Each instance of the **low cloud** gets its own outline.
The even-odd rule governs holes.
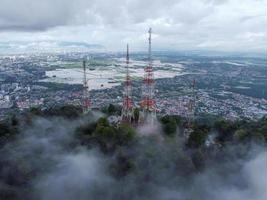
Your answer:
[[[153,136],[138,137],[135,145],[128,148],[122,148],[112,156],[103,154],[96,149],[88,149],[77,144],[74,135],[75,129],[80,125],[86,123],[89,119],[82,119],[71,121],[59,118],[46,119],[40,118],[34,121],[31,126],[24,130],[19,139],[5,146],[0,152],[0,194],[13,194],[13,199],[49,199],[53,200],[62,199],[70,200],[75,199],[85,200],[90,199],[100,199],[104,200],[115,199],[144,200],[148,199],[163,200],[186,200],[190,199],[221,200],[231,199],[238,200],[265,200],[267,196],[266,190],[267,178],[267,159],[266,148],[254,146],[251,151],[247,152],[247,156],[239,156],[248,150],[248,146],[230,146],[222,150],[213,156],[206,158],[206,167],[198,173],[187,152],[184,151],[182,143],[179,137],[175,137],[171,140],[159,140]],[[119,158],[123,160],[123,156],[130,156],[134,162],[135,170],[126,176],[118,178],[113,175],[114,170],[120,170],[125,161],[117,163]]]

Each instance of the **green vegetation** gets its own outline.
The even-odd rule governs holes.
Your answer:
[[[86,116],[81,117],[82,109],[78,107],[67,105],[62,107],[58,107],[42,110],[35,108],[20,116],[12,116],[0,123],[0,150],[5,156],[0,157],[0,173],[7,187],[0,190],[0,198],[7,199],[20,199],[20,189],[27,191],[30,183],[37,177],[47,173],[53,168],[57,168],[54,164],[60,162],[56,156],[51,158],[50,151],[61,155],[74,155],[78,152],[93,152],[96,148],[108,161],[105,166],[109,175],[116,180],[128,180],[127,177],[132,177],[137,185],[154,184],[160,182],[174,184],[175,179],[186,183],[187,178],[204,171],[208,167],[224,164],[228,162],[230,167],[236,155],[238,159],[245,158],[250,149],[254,144],[265,145],[267,141],[267,117],[256,122],[248,121],[231,122],[222,119],[218,119],[212,122],[203,120],[194,122],[190,127],[192,131],[189,137],[184,137],[184,131],[189,128],[185,120],[177,116],[165,116],[159,119],[162,126],[155,134],[143,136],[139,135],[140,130],[128,124],[113,124],[109,122],[109,115],[119,115],[119,107],[111,105],[104,109],[105,114],[97,117],[94,113],[89,112]],[[20,145],[28,150],[19,152],[19,159],[10,157],[14,152],[18,152],[21,148],[16,149],[16,145]],[[139,110],[135,109],[134,119],[138,120]],[[207,146],[207,141],[210,136],[214,136],[211,144]],[[228,149],[235,148],[229,155]],[[70,132],[66,131],[70,128],[74,129]],[[11,146],[11,154],[7,149]],[[9,165],[8,169],[1,166]],[[62,135],[66,137],[61,140]],[[73,127],[74,122],[77,126]]]
[[[60,83],[46,82],[36,82],[36,85],[44,87],[46,87],[48,91],[56,91],[61,90],[76,91],[80,91],[82,88],[83,87],[82,84],[71,84],[73,85],[69,84]]]
[[[267,117],[256,122],[252,121],[240,121],[234,122],[221,119],[214,120],[214,116],[212,122],[207,117],[206,122],[203,118],[199,121],[194,122],[192,126],[192,131],[185,144],[185,147],[195,149],[204,148],[208,135],[216,133],[214,143],[223,145],[231,143],[247,143],[251,142],[258,143],[262,143],[267,142]],[[108,151],[114,149],[118,146],[130,144],[136,138],[136,130],[129,125],[125,124],[116,125],[110,124],[107,117],[112,115],[119,116],[122,108],[111,104],[101,110],[107,115],[101,118],[97,121],[86,124],[78,128],[76,136],[80,140],[81,144],[92,144],[96,142],[100,145],[103,150]],[[6,120],[0,122],[0,138],[2,142],[7,140],[8,138],[18,134],[18,127],[21,122],[25,123],[29,123],[36,117],[62,117],[70,119],[75,119],[81,116],[82,112],[81,107],[70,105],[65,106],[50,108],[41,111],[39,108],[32,108],[22,116],[20,116],[20,120],[13,116]],[[164,116],[158,121],[160,121],[164,135],[171,138],[178,135],[183,135],[183,133],[187,128],[179,116]],[[134,109],[134,121],[138,123],[139,117],[139,109]],[[92,112],[87,115],[93,117]]]
[[[111,125],[107,119],[108,118],[102,117],[96,122],[93,122],[85,125],[77,129],[77,136],[82,145],[86,145],[87,147],[91,147],[95,145],[96,144],[98,144],[102,151],[108,153],[110,153],[114,151],[117,147],[130,145],[132,141],[134,141],[136,135],[136,131],[129,125],[125,124],[121,124],[117,126]]]
[[[140,115],[140,110],[137,108],[135,108],[133,112],[134,122],[137,123],[138,123]]]
[[[260,120],[255,122],[253,121],[244,121],[232,122],[221,119],[216,121],[214,125],[214,127],[218,132],[219,134],[217,138],[216,138],[218,142],[222,143],[233,142],[233,141],[238,142],[253,142],[258,143],[267,142],[266,138],[267,128],[267,121],[266,117]]]
[[[25,113],[28,119],[29,118],[34,118],[35,116],[44,117],[62,117],[70,119],[73,119],[78,117],[81,116],[82,110],[82,108],[78,106],[70,105],[66,105],[64,106],[60,106],[49,108],[45,110],[41,110],[40,108],[31,108],[28,113]]]
[[[109,106],[102,108],[102,110],[101,111],[106,114],[109,115],[120,115],[121,111],[121,107],[120,106],[116,106],[112,104],[109,104]]]
[[[19,124],[19,122],[17,118],[14,115],[9,118],[5,120],[0,122],[0,148],[7,143],[16,137],[16,136],[19,132],[18,128]]]
[[[215,129],[218,130],[219,134],[219,136],[217,138],[219,141],[224,142],[230,141],[234,138],[232,137],[234,133],[234,132],[237,128],[238,125],[232,122],[224,120],[225,119],[220,119],[216,121],[214,125]]]
[[[177,128],[180,123],[181,119],[177,116],[165,116],[161,118],[161,122],[163,127],[163,130],[166,135],[172,136],[176,134],[176,132]]]
[[[101,59],[101,60],[92,59],[90,60],[89,61],[88,65],[92,67],[103,66],[109,66],[115,63],[110,60],[105,60]]]
[[[199,148],[204,146],[206,139],[210,130],[210,127],[206,125],[202,125],[194,124],[193,131],[189,136],[188,143],[187,141],[187,146],[190,148]]]

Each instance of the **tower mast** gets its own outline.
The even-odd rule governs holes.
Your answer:
[[[82,104],[83,112],[84,114],[88,112],[90,108],[90,102],[89,93],[89,89],[88,82],[86,74],[86,62],[87,61],[83,60],[83,91]]]
[[[142,121],[151,122],[153,123],[156,118],[156,110],[154,96],[154,85],[155,85],[153,69],[152,64],[152,57],[151,48],[152,38],[151,33],[152,35],[152,29],[150,28],[148,32],[149,34],[148,43],[149,41],[148,54],[148,64],[145,68],[144,70],[145,72],[143,83],[142,93],[141,110],[142,108],[141,119]]]
[[[186,128],[184,132],[185,137],[187,137],[188,138],[193,131],[193,123],[195,119],[196,103],[197,98],[196,91],[196,81],[194,78],[191,86],[190,84],[191,88],[191,92],[189,101],[188,105],[187,118],[187,123]]]
[[[131,123],[133,118],[133,109],[132,92],[132,85],[131,78],[129,72],[129,46],[127,43],[126,61],[126,75],[124,83],[123,103],[122,113],[121,117],[121,121],[125,123]]]

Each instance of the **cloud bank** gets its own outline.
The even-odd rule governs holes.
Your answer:
[[[146,35],[147,29],[151,26],[154,31],[155,48],[160,49],[183,50],[201,49],[210,50],[241,51],[262,51],[267,50],[267,29],[265,25],[267,22],[267,0],[195,0],[191,1],[181,0],[148,0],[144,1],[138,0],[78,0],[74,1],[70,0],[47,0],[43,1],[25,0],[2,0],[0,10],[0,31],[1,40],[39,40],[46,39],[55,40],[82,41],[92,43],[99,43],[111,49],[120,49],[124,46],[126,42],[132,43],[133,48],[144,48],[146,40]]]

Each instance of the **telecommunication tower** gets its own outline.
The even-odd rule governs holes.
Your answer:
[[[132,81],[129,72],[129,46],[127,43],[126,61],[126,75],[124,83],[123,101],[123,105],[121,117],[121,122],[127,123],[131,123],[133,119],[133,109],[132,92]]]
[[[84,114],[88,112],[90,110],[90,106],[91,102],[90,104],[89,89],[88,82],[86,74],[87,73],[86,70],[86,62],[87,61],[83,60],[83,89],[82,104],[83,112]]]
[[[149,43],[148,54],[148,65],[146,66],[144,70],[145,72],[142,89],[142,93],[141,110],[140,121],[143,122],[149,122],[153,123],[156,118],[156,109],[154,97],[154,84],[155,86],[154,75],[152,65],[151,43],[152,38],[151,37],[152,31],[151,27],[148,32],[149,33],[149,37],[148,39]]]
[[[187,116],[187,124],[185,132],[185,136],[187,137],[191,136],[190,135],[193,131],[193,123],[195,119],[196,103],[197,98],[196,93],[196,80],[194,79],[192,83],[192,85],[190,85],[191,91],[191,93],[189,97],[188,107]]]
[[[195,87],[196,89],[196,83],[195,79],[194,79],[191,86],[191,93],[189,101],[188,110],[188,119],[191,121],[193,121],[195,117],[196,101],[196,92]]]

